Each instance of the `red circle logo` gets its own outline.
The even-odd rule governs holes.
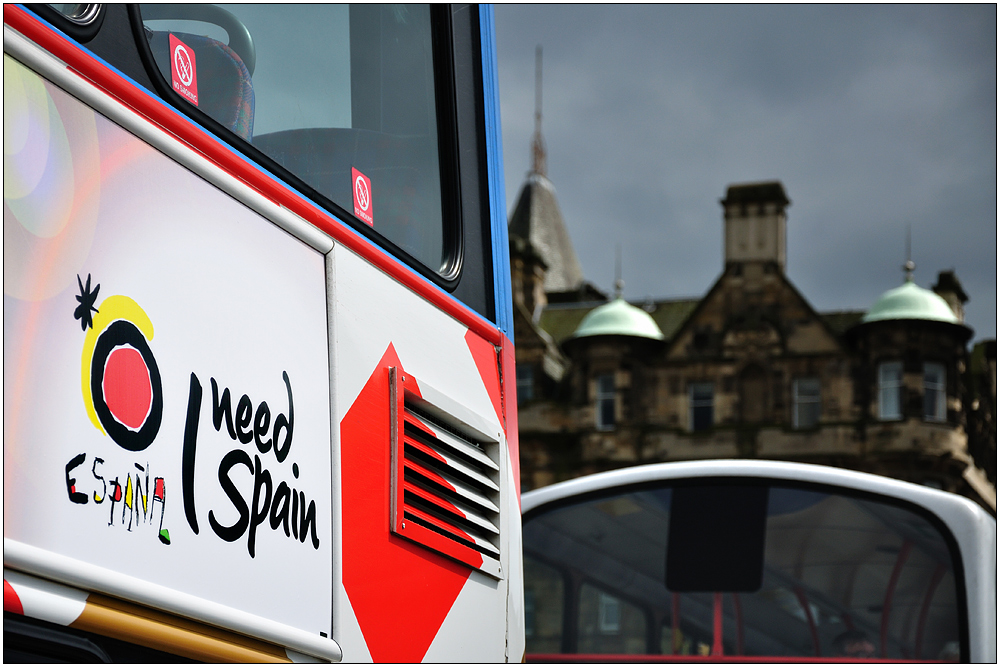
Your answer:
[[[130,345],[121,345],[112,350],[105,363],[103,382],[103,396],[111,415],[120,423],[130,430],[137,432],[146,421],[153,404],[153,396],[150,372],[140,352]]]

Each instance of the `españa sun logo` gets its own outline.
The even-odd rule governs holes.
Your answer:
[[[81,377],[83,398],[89,418],[96,428],[111,437],[114,442],[126,450],[136,452],[144,450],[153,442],[161,423],[163,401],[160,374],[148,342],[152,340],[154,332],[150,319],[134,299],[121,295],[113,295],[105,299],[97,309],[94,305],[100,290],[99,284],[91,292],[91,278],[88,274],[86,284],[77,276],[81,294],[76,297],[79,304],[74,313],[86,334],[82,355]]]

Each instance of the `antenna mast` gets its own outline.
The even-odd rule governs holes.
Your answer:
[[[615,284],[614,282],[615,298],[622,298],[624,283],[622,278],[621,255],[621,245],[619,242],[616,246]]]
[[[913,282],[913,273],[916,267],[915,262],[912,261],[911,248],[911,224],[907,223],[906,248],[906,261],[903,267],[905,275],[905,282]]]

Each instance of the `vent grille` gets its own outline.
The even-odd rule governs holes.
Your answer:
[[[394,410],[392,448],[393,464],[391,529],[396,533],[495,577],[500,578],[500,467],[498,463],[499,443],[481,442],[463,433],[436,409],[433,417],[424,407],[415,390],[414,379],[392,367],[390,371],[391,397]]]

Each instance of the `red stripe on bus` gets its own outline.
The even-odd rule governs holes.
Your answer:
[[[4,22],[57,58],[70,65],[71,70],[121,102],[269,200],[288,209],[333,238],[493,344],[501,345],[501,334],[498,328],[393,257],[356,233],[349,227],[265,173],[198,125],[147,91],[128,82],[83,49],[55,32],[25,10],[14,5],[4,4]]]
[[[521,485],[519,459],[518,423],[516,393],[516,369],[514,343],[504,335],[502,336],[501,353],[502,392],[504,413],[504,427],[507,439],[507,447],[518,505],[520,508],[521,496]]]
[[[3,597],[4,601],[4,611],[15,613],[20,615],[24,615],[23,606],[16,592],[10,584],[4,579],[4,593]]]

